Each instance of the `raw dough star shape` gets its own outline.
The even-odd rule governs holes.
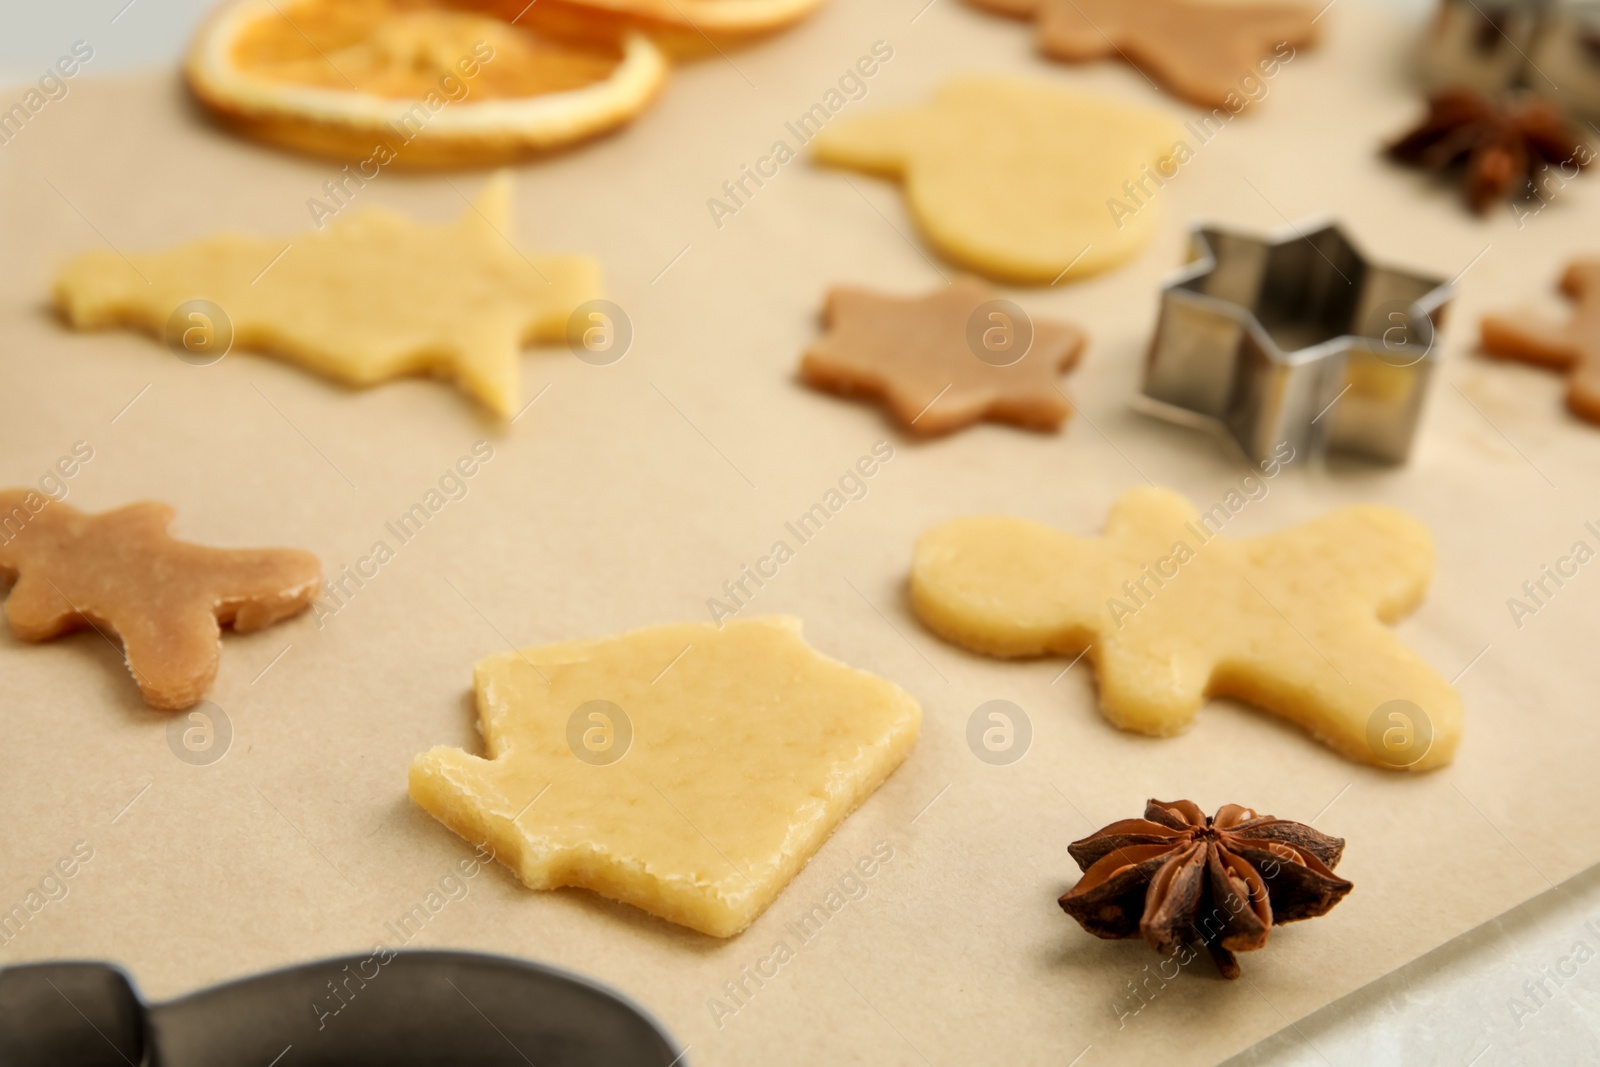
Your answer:
[[[199,701],[215,677],[220,656],[220,624],[231,623],[237,633],[256,631],[303,610],[315,594],[322,572],[317,558],[303,551],[282,549],[222,549],[173,540],[166,532],[175,512],[166,504],[146,501],[92,516],[29,491],[0,490],[0,579],[15,579],[5,610],[14,635],[25,641],[43,641],[87,626],[121,637],[127,665],[148,704],[160,710],[181,710]]]
[[[1567,325],[1553,325],[1536,321],[1524,321],[1504,315],[1489,315],[1482,321],[1482,343],[1488,354],[1501,358],[1518,360],[1570,372],[1566,401],[1570,411],[1589,421],[1600,423],[1600,260],[1582,260],[1571,263],[1563,275],[1561,289],[1576,304]]]
[[[981,274],[1007,281],[1040,285],[1089,275],[1123,264],[1143,247],[1156,228],[1159,192],[1147,176],[1167,160],[1179,137],[1176,126],[1159,114],[1032,80],[965,78],[945,84],[927,106],[838,119],[823,128],[811,142],[816,161],[902,180],[909,210],[926,237],[944,256]],[[1133,213],[1112,211],[1110,200],[1128,195],[1123,183],[1141,184],[1158,195]],[[1171,181],[1175,167],[1158,180]]]
[[[1241,3],[1212,0],[971,0],[978,6],[1021,18],[1035,18],[1040,49],[1054,58],[1077,62],[1120,56],[1150,73],[1178,95],[1207,108],[1227,107],[1230,94],[1244,101],[1240,79],[1257,72],[1256,63],[1283,43],[1298,47],[1313,42],[1317,33],[1317,5],[1302,3]]]
[[[486,842],[530,889],[579,886],[710,935],[724,938],[741,932],[766,908],[844,818],[880,785],[908,753],[918,735],[921,713],[916,701],[896,685],[818,654],[801,639],[799,619],[776,617],[714,625],[693,623],[653,627],[618,636],[508,652],[480,660],[474,669],[481,731],[487,758],[440,746],[415,758],[408,791],[416,802],[465,839]]]
[[[600,294],[598,264],[584,257],[525,256],[510,243],[510,178],[501,172],[456,223],[427,225],[377,207],[330,220],[323,229],[288,240],[223,234],[159,253],[125,258],[114,250],[96,250],[76,258],[55,281],[54,302],[71,325],[80,329],[132,326],[162,337],[176,308],[193,299],[211,300],[231,319],[235,345],[283,358],[348,385],[367,386],[396,377],[431,373],[450,378],[503,418],[514,414],[520,401],[519,351],[526,343],[563,341],[572,310]]]
[[[1069,324],[1040,320],[1017,322],[1011,308],[984,309],[1000,295],[982,282],[961,278],[948,286],[920,298],[897,298],[857,288],[835,288],[828,293],[823,315],[827,332],[804,353],[800,374],[809,384],[835,392],[880,396],[901,423],[914,432],[932,435],[949,432],[986,418],[1041,430],[1055,430],[1073,409],[1057,387],[1057,376],[1075,366],[1085,345],[1085,333]],[[1020,349],[1025,331],[1031,331],[1031,343],[1013,363],[1009,351],[981,359],[984,333],[994,333],[998,344]]]
[[[1201,516],[1180,494],[1144,486],[1128,491],[1113,505],[1102,538],[1079,538],[1033,521],[1011,517],[961,517],[925,533],[916,545],[911,575],[911,596],[918,615],[938,635],[976,651],[999,657],[1086,654],[1097,670],[1102,711],[1111,722],[1124,729],[1165,737],[1187,729],[1207,696],[1237,697],[1290,719],[1350,759],[1394,767],[1370,746],[1371,721],[1378,708],[1398,699],[1413,702],[1431,722],[1432,746],[1406,769],[1424,770],[1450,763],[1462,729],[1462,710],[1455,692],[1385,626],[1410,612],[1422,599],[1433,566],[1432,540],[1423,525],[1396,509],[1373,505],[1347,507],[1296,528],[1260,537],[1228,540],[1215,535],[1231,513],[1225,502]]]

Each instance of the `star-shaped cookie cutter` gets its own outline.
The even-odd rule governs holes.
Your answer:
[[[1453,292],[1453,281],[1372,264],[1336,224],[1320,220],[1260,237],[1200,223],[1191,230],[1190,264],[1166,283],[1145,372],[1141,408],[1174,421],[1222,430],[1254,461],[1265,460],[1287,443],[1298,457],[1319,456],[1331,449],[1398,464],[1407,459],[1425,400],[1427,383],[1437,359],[1436,335]]]

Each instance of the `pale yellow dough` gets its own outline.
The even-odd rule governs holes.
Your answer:
[[[449,378],[503,418],[515,413],[521,402],[519,351],[526,343],[564,340],[569,316],[578,305],[600,295],[599,264],[585,257],[525,256],[510,243],[510,178],[502,171],[454,224],[425,224],[379,208],[349,208],[317,230],[286,239],[221,234],[156,254],[123,256],[110,248],[82,254],[61,273],[54,286],[55,304],[71,325],[80,329],[132,326],[163,337],[174,310],[190,300],[207,299],[222,309],[234,330],[234,346],[274,355],[352,386],[366,386],[397,377],[430,373]]]
[[[816,161],[902,179],[910,212],[930,242],[948,259],[1001,281],[1039,284],[1091,275],[1124,263],[1139,251],[1155,231],[1162,193],[1147,173],[1170,180],[1155,168],[1170,155],[1179,135],[1175,124],[1158,114],[1041,82],[1017,79],[965,78],[944,85],[928,106],[840,119],[824,127],[811,144]],[[1135,213],[1113,212],[1109,200],[1130,204],[1124,181],[1153,191]]]
[[[1188,728],[1207,696],[1234,696],[1292,720],[1349,758],[1387,766],[1370,745],[1369,722],[1379,706],[1405,699],[1424,710],[1434,737],[1426,755],[1405,769],[1424,770],[1450,763],[1462,731],[1462,709],[1455,691],[1385,627],[1413,609],[1423,597],[1433,564],[1432,540],[1424,526],[1398,510],[1374,505],[1347,507],[1304,525],[1264,537],[1230,540],[1214,534],[1230,514],[1225,506],[1205,521],[1181,495],[1147,486],[1126,492],[1112,507],[1103,537],[1086,539],[1015,517],[962,517],[926,532],[915,547],[910,583],[915,610],[931,629],[950,640],[985,654],[1007,657],[1086,653],[1098,673],[1102,711],[1118,727],[1164,737]]]
[[[508,652],[478,661],[474,676],[486,759],[443,746],[420,755],[410,767],[409,794],[418,804],[470,842],[487,842],[529,888],[583,887],[712,936],[732,937],[758,917],[846,816],[877,788],[908,754],[918,735],[921,713],[916,700],[891,683],[823,656],[803,642],[799,619],[776,617],[739,622],[665,625],[614,637]],[[588,760],[568,744],[573,711],[598,698],[621,708],[633,734],[624,756],[606,764],[626,730],[613,714],[580,716]]]

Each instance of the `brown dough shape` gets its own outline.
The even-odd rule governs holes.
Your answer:
[[[1037,430],[1056,430],[1073,409],[1056,384],[1058,375],[1076,365],[1086,343],[1084,331],[1065,323],[1031,319],[1032,344],[1018,361],[1004,366],[981,360],[969,343],[970,322],[983,304],[998,299],[999,293],[975,279],[963,278],[924,297],[900,298],[856,288],[836,288],[828,292],[822,317],[826,332],[804,353],[799,372],[805,383],[841,395],[865,395],[880,398],[907,429],[928,436],[951,432],[985,418]]]
[[[1019,18],[1035,18],[1040,49],[1050,57],[1079,63],[1117,55],[1143,69],[1177,95],[1203,107],[1225,107],[1230,93],[1242,97],[1240,79],[1257,72],[1255,64],[1283,43],[1298,47],[1315,42],[1318,5],[1303,3],[1225,3],[1202,0],[970,0],[977,6]]]
[[[218,549],[174,540],[165,532],[175,513],[167,504],[146,501],[92,516],[28,490],[0,490],[0,580],[16,580],[6,604],[7,620],[18,639],[37,643],[90,625],[110,640],[109,630],[121,638],[127,663],[148,705],[163,710],[181,710],[198,702],[214,679],[219,661],[221,624],[231,623],[236,632],[252,632],[303,610],[314,595],[321,577],[320,562],[307,552],[281,549]]]
[[[1569,372],[1566,401],[1571,412],[1588,421],[1600,423],[1600,260],[1578,260],[1569,265],[1562,278],[1561,289],[1574,303],[1574,312],[1566,324],[1555,324],[1502,315],[1486,315],[1481,324],[1481,340],[1486,353],[1497,358],[1517,360]]]

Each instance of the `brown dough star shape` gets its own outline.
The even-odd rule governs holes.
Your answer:
[[[1055,430],[1072,411],[1057,385],[1057,376],[1076,365],[1085,345],[1085,333],[1070,324],[1030,319],[988,286],[974,279],[962,279],[921,298],[898,298],[856,288],[835,288],[828,293],[823,314],[826,333],[803,354],[801,377],[814,387],[846,395],[868,395],[880,398],[907,429],[926,436],[948,433],[985,418],[1037,430]]]
[[[1566,402],[1571,412],[1586,420],[1600,424],[1600,260],[1580,260],[1568,266],[1561,281],[1562,291],[1575,302],[1573,314],[1564,326],[1497,315],[1486,316],[1482,323],[1482,344],[1487,353],[1498,358],[1518,360],[1569,372]]]
[[[1282,46],[1302,47],[1316,40],[1318,5],[1302,3],[1246,3],[1211,0],[971,0],[977,6],[1016,17],[1035,19],[1040,47],[1048,56],[1078,63],[1117,55],[1139,66],[1178,95],[1200,106],[1240,110],[1246,100],[1241,80],[1262,72],[1256,64]]]
[[[1246,501],[1237,491],[1203,514],[1171,490],[1143,486],[1126,492],[1112,507],[1103,537],[1083,539],[1030,520],[1012,517],[961,517],[923,534],[914,551],[910,585],[914,609],[934,632],[969,649],[999,657],[1085,654],[1097,671],[1102,712],[1118,728],[1169,737],[1189,727],[1207,696],[1237,697],[1295,722],[1346,757],[1396,769],[1426,770],[1450,763],[1462,730],[1462,709],[1455,691],[1387,628],[1421,602],[1434,564],[1431,537],[1420,523],[1396,509],[1371,505],[1347,507],[1293,529],[1234,541],[1217,534]]]
[[[231,623],[236,632],[256,631],[306,608],[317,588],[321,573],[319,560],[305,551],[277,549],[218,549],[175,540],[165,532],[175,513],[166,503],[142,502],[93,516],[25,490],[0,490],[0,579],[14,580],[5,613],[17,638],[37,643],[90,625],[109,639],[108,630],[121,637],[128,667],[148,704],[160,710],[181,710],[199,701],[215,677],[219,659],[220,624]]]
[[[348,385],[365,387],[400,376],[435,374],[451,379],[502,418],[514,416],[521,402],[519,355],[523,344],[565,340],[570,317],[580,305],[599,296],[599,266],[587,257],[525,255],[509,241],[511,179],[501,171],[454,224],[424,224],[375,206],[337,216],[318,230],[289,239],[220,234],[155,254],[126,257],[108,248],[83,254],[66,267],[55,283],[54,303],[77,330],[132,326],[169,339],[219,328],[210,310],[188,313],[193,329],[173,328],[174,313],[195,300],[210,301],[229,318],[236,346],[276,356]]]

